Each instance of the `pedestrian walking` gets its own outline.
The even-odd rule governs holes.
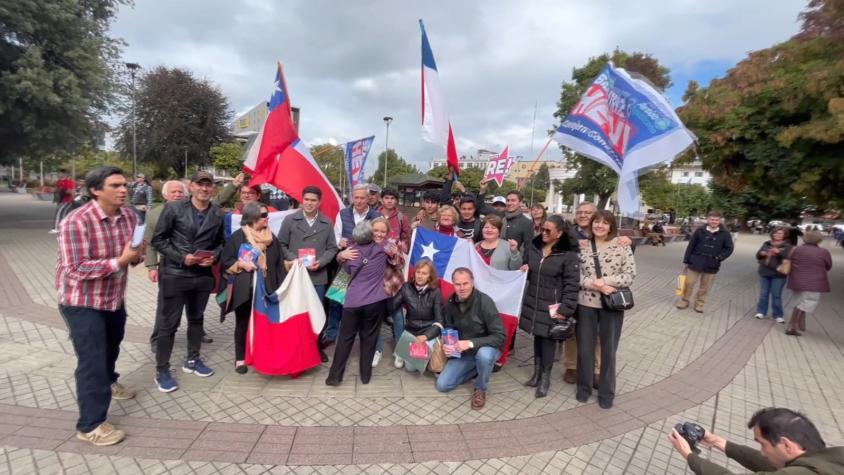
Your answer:
[[[58,237],[58,259],[55,284],[58,291],[59,311],[67,326],[77,359],[75,378],[79,416],[76,424],[77,438],[99,446],[113,445],[122,441],[126,434],[106,421],[111,399],[123,400],[133,398],[135,394],[118,382],[119,375],[115,370],[126,322],[125,298],[128,266],[139,263],[143,254],[142,246],[132,247],[132,239],[137,217],[131,208],[125,207],[127,196],[127,181],[121,169],[109,165],[91,170],[85,177],[85,189],[93,198],[60,223]]]
[[[695,285],[699,283],[699,287],[693,307],[696,312],[703,313],[706,299],[722,262],[732,254],[734,248],[733,241],[729,233],[722,224],[722,215],[717,212],[710,212],[707,217],[707,226],[696,229],[691,238],[685,252],[684,259],[686,278],[683,295],[676,306],[679,310],[689,308]]]
[[[619,244],[617,237],[617,225],[612,212],[605,210],[595,212],[590,224],[592,237],[590,244],[591,252],[582,252],[580,256],[581,274],[581,287],[578,298],[578,318],[576,329],[578,342],[577,387],[576,399],[580,402],[586,403],[591,394],[594,383],[593,365],[594,349],[599,337],[601,342],[601,365],[598,384],[598,403],[601,408],[607,409],[612,407],[616,388],[616,357],[624,316],[624,311],[608,308],[603,304],[601,296],[613,294],[620,288],[631,286],[636,275],[635,261],[630,247]]]
[[[795,306],[787,326],[786,335],[800,336],[806,329],[805,323],[806,315],[814,312],[820,301],[821,293],[831,292],[827,273],[832,269],[832,261],[830,252],[826,249],[819,246],[823,239],[822,233],[816,231],[807,231],[803,237],[804,244],[795,248],[790,257],[791,267],[788,279],[788,288],[794,292]]]
[[[540,398],[545,397],[549,389],[557,341],[550,338],[550,330],[556,322],[574,318],[577,307],[579,286],[581,278],[578,243],[568,234],[568,226],[560,216],[552,215],[543,223],[542,232],[525,247],[524,265],[520,268],[528,273],[519,325],[522,330],[534,336],[534,371],[532,376],[524,385],[530,387],[536,387],[535,397]]]
[[[778,323],[784,323],[784,311],[782,305],[782,292],[786,284],[787,272],[782,268],[784,261],[788,260],[790,252],[793,248],[787,240],[787,230],[783,227],[775,227],[770,234],[771,239],[762,244],[756,255],[759,264],[758,271],[760,278],[760,294],[756,309],[755,318],[762,319],[766,318],[770,301],[772,309],[772,318]]]

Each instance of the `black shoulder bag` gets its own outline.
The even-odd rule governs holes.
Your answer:
[[[628,287],[619,287],[612,293],[608,295],[600,293],[601,302],[604,309],[616,311],[625,311],[633,308],[634,304],[632,290]],[[593,253],[592,253],[597,278],[602,279],[603,277],[599,260],[597,248],[594,238],[590,240]]]

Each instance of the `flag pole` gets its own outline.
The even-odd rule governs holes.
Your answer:
[[[550,136],[543,147],[538,154],[534,159],[531,164],[529,168],[529,178],[532,178],[534,174],[534,166],[543,155],[553,140],[553,136]],[[533,186],[531,186],[531,193],[530,200],[532,206],[533,196]]]

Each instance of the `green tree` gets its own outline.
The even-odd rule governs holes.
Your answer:
[[[102,119],[113,104],[115,96],[115,74],[112,68],[119,56],[119,42],[108,35],[109,25],[122,0],[56,0],[52,1],[5,1],[0,8],[0,163],[9,163],[21,155],[35,157],[57,153],[69,153],[96,142],[104,135],[106,127]]]
[[[241,145],[237,143],[224,143],[210,148],[209,153],[212,163],[215,168],[224,170],[233,176],[240,172],[243,166],[242,156],[243,154],[243,149]]]
[[[611,61],[615,66],[624,68],[630,72],[637,73],[647,78],[660,92],[671,85],[669,70],[648,54],[637,52],[629,53],[616,49],[612,53],[590,58],[586,65],[573,69],[571,81],[563,82],[558,108],[554,115],[560,122],[564,119],[606,64]],[[597,194],[599,198],[598,207],[603,208],[617,187],[618,177],[612,169],[581,155],[572,152],[568,149],[561,147],[569,165],[577,171],[575,176],[567,181],[564,186],[567,192],[576,194],[583,193],[588,195]]]
[[[705,88],[690,87],[686,94],[688,102],[679,112],[686,125],[697,135],[704,167],[711,172],[716,186],[725,193],[736,195],[734,202],[743,206],[750,215],[773,216],[789,211],[794,218],[803,206],[814,205],[821,210],[844,206],[844,117],[844,4],[839,0],[812,0],[803,15],[803,30],[794,37],[770,48],[754,52],[730,70],[725,78],[714,80]]]
[[[344,153],[342,147],[329,144],[322,144],[311,147],[311,153],[318,165],[331,183],[339,192],[345,190],[348,195],[349,186],[344,161]]]
[[[138,163],[149,163],[155,167],[155,176],[162,177],[182,174],[186,150],[193,165],[207,165],[211,163],[209,149],[229,139],[229,123],[232,115],[227,100],[219,90],[207,80],[195,78],[191,72],[183,69],[159,66],[141,76],[136,95],[136,118]],[[127,157],[132,155],[132,115],[127,115],[121,122],[118,129],[117,146]]]
[[[402,157],[398,156],[392,148],[387,151],[380,153],[377,158],[378,162],[378,166],[373,175],[369,177],[369,182],[382,186],[384,181],[384,163],[385,153],[388,158],[387,180],[389,185],[391,179],[401,175],[419,173],[419,170],[413,165],[405,161]]]

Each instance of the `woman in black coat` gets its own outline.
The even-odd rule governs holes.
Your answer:
[[[534,336],[534,374],[524,385],[537,388],[535,394],[536,398],[546,397],[550,384],[550,378],[556,346],[556,341],[549,338],[549,331],[556,321],[573,317],[577,306],[580,277],[578,244],[570,237],[567,224],[560,216],[552,215],[542,224],[541,234],[525,246],[523,271],[529,272],[519,324],[520,328]],[[558,305],[552,315],[552,305]]]
[[[428,259],[418,262],[415,268],[414,279],[403,284],[392,300],[390,307],[391,312],[404,307],[406,313],[404,330],[414,335],[418,343],[427,343],[429,348],[433,348],[434,339],[439,336],[444,325],[443,310],[438,278],[433,263]],[[406,365],[407,370],[413,370],[410,366]]]
[[[246,338],[252,307],[254,271],[263,271],[267,292],[274,292],[283,281],[286,275],[279,243],[268,227],[268,206],[258,203],[248,203],[242,210],[241,228],[234,232],[222,251],[221,266],[225,277],[235,279],[230,297],[231,303],[228,307],[234,309],[236,319],[235,326],[235,371],[240,374],[245,374],[248,370],[244,361]],[[255,258],[250,259],[240,259],[239,252],[242,244],[248,244],[252,247]]]

